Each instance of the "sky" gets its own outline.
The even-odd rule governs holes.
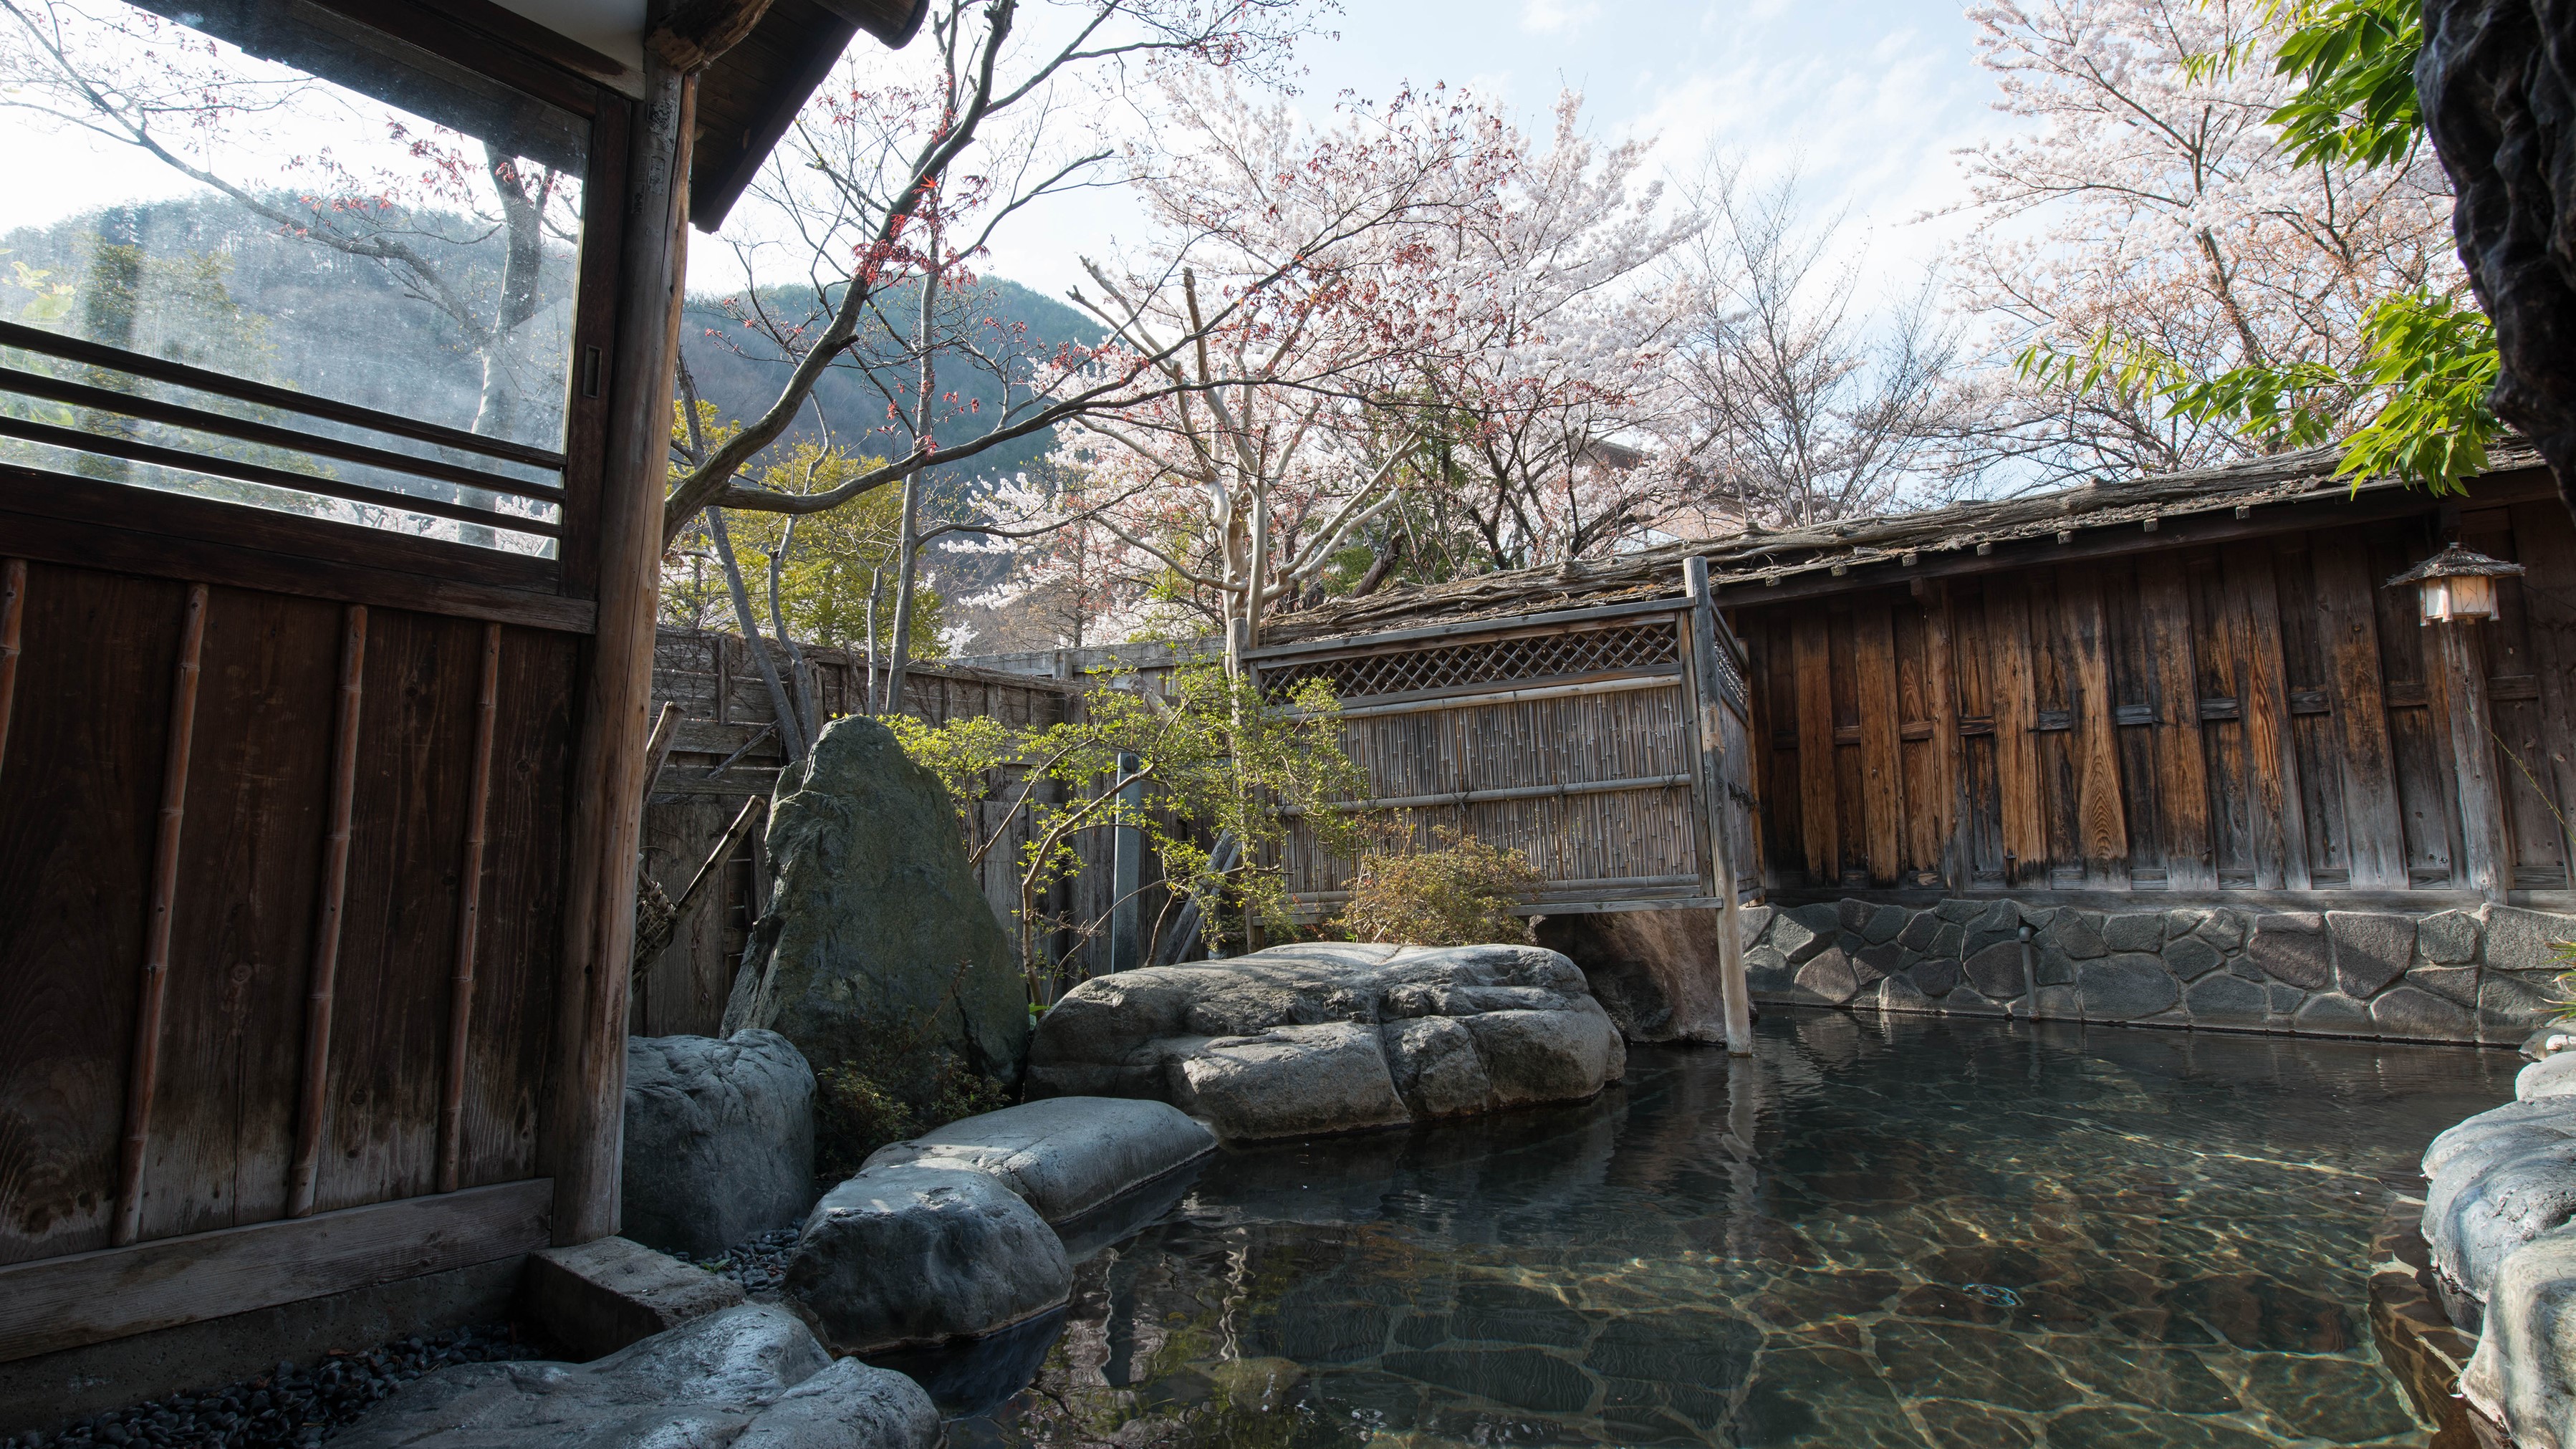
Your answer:
[[[1957,0],[1356,0],[1328,24],[1340,35],[1301,46],[1303,109],[1320,113],[1342,91],[1381,100],[1406,81],[1464,83],[1505,101],[1528,129],[1543,133],[1561,89],[1583,92],[1588,126],[1601,141],[1655,137],[1650,171],[1688,176],[1712,151],[1742,159],[1750,176],[1798,175],[1802,212],[1816,221],[1843,216],[1845,245],[1861,251],[1866,270],[1907,291],[1931,257],[1973,234],[1961,218],[1916,221],[1965,197],[1955,150],[2008,125],[1992,108],[1994,81],[1976,62],[1972,27]],[[992,271],[1053,294],[1079,279],[1077,255],[1137,226],[1116,196],[1092,192],[1030,217],[996,245]]]
[[[1654,137],[1650,172],[1687,176],[1712,152],[1740,160],[1753,177],[1799,176],[1802,213],[1813,221],[1842,218],[1842,249],[1890,292],[1909,291],[1937,254],[1973,240],[1973,224],[1958,216],[1923,218],[1963,199],[1957,149],[2010,124],[1990,108],[1995,86],[1975,61],[1974,32],[1956,0],[1396,0],[1355,0],[1324,23],[1338,34],[1303,45],[1300,108],[1319,116],[1344,92],[1381,100],[1403,83],[1460,82],[1502,99],[1530,130],[1543,131],[1560,88],[1582,91],[1590,130],[1602,141]],[[28,133],[25,120],[0,113],[0,144],[9,145],[13,186],[0,209],[0,231],[124,200],[185,193],[191,186],[128,146]],[[1057,296],[1080,278],[1079,259],[1141,232],[1133,206],[1116,190],[1095,190],[1049,201],[1015,219],[998,239],[987,270]],[[692,283],[706,291],[737,288],[742,272],[729,246],[702,240],[693,248]],[[758,226],[743,216],[728,234]]]

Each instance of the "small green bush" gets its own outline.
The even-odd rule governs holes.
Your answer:
[[[1534,941],[1527,919],[1512,914],[1511,908],[1532,894],[1545,878],[1519,853],[1444,829],[1435,832],[1433,849],[1364,856],[1341,924],[1354,941],[1442,946]]]
[[[876,1149],[962,1118],[1012,1105],[1006,1088],[969,1067],[935,1031],[954,999],[966,968],[961,964],[938,1005],[915,1020],[898,1025],[871,1039],[857,1056],[816,1070],[816,1176],[826,1189],[856,1173]]]

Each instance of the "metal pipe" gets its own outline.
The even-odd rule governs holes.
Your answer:
[[[119,1191],[110,1239],[115,1247],[134,1243],[139,1235],[146,1151],[157,1081],[169,966],[172,921],[208,595],[207,585],[194,584],[187,593],[166,741],[162,796],[149,889],[146,941],[127,1097]]]
[[[330,828],[326,837],[322,881],[323,893],[310,978],[296,1152],[290,1174],[287,1216],[308,1217],[315,1209],[321,1136],[324,1127],[334,988],[344,913],[347,870],[351,842],[368,614],[364,605],[350,605],[344,613],[344,637],[339,686]]]
[[[451,988],[451,1015],[442,1092],[438,1192],[454,1192],[459,1185],[465,1069],[475,991],[480,907],[497,711],[497,694],[501,647],[500,625],[486,624],[462,877],[458,932]]]

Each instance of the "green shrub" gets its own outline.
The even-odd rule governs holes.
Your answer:
[[[1510,909],[1536,891],[1544,876],[1519,853],[1444,829],[1434,832],[1435,848],[1363,857],[1341,925],[1357,941],[1441,946],[1534,941],[1528,922]]]
[[[939,1003],[920,1017],[878,1034],[854,1057],[816,1069],[816,1176],[827,1190],[858,1171],[869,1154],[883,1146],[963,1118],[1011,1105],[1011,1095],[1002,1085],[971,1069],[934,1028],[946,1015],[966,969],[961,965]]]

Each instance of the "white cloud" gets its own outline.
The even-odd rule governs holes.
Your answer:
[[[1524,0],[1521,23],[1522,29],[1537,34],[1564,34],[1573,32],[1589,24],[1599,13],[1598,3],[1567,4],[1564,0]]]

